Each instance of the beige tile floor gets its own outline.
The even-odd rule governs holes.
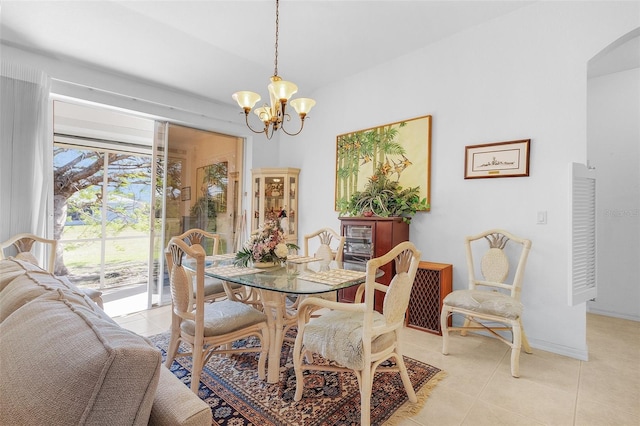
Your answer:
[[[447,376],[434,390],[420,413],[401,422],[401,426],[435,425],[439,426],[458,425],[513,425],[640,426],[640,323],[603,316],[589,314],[587,318],[589,361],[585,362],[536,349],[532,355],[522,353],[520,363],[520,379],[511,378],[508,347],[495,339],[470,335],[466,337],[452,336],[449,356],[441,355],[441,337],[412,329],[405,329],[404,344],[405,355],[428,363],[446,371]],[[162,307],[115,318],[122,326],[142,335],[149,336],[169,330],[170,308]]]

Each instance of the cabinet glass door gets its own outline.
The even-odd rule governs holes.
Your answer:
[[[343,230],[343,234],[346,238],[344,249],[344,260],[354,262],[366,262],[373,257],[373,234],[371,225],[353,224],[345,224]]]
[[[265,205],[264,220],[274,220],[279,218],[284,205],[284,176],[271,176],[265,178]]]
[[[283,226],[285,233],[288,237],[294,236],[296,233],[295,225],[296,227],[297,201],[297,180],[295,176],[290,176],[288,184],[288,192],[284,207],[287,217],[286,221],[281,221],[281,225],[286,222],[288,230]]]
[[[251,229],[257,229],[260,223],[260,213],[262,208],[262,204],[260,200],[261,188],[260,181],[262,180],[259,178],[254,178],[253,199],[253,207],[252,224]]]
[[[300,169],[286,168],[263,168],[252,170],[253,182],[253,219],[251,225],[251,231],[256,230],[268,220],[278,220],[284,231],[288,242],[297,244],[297,219],[298,209],[297,196],[298,187],[297,182]]]

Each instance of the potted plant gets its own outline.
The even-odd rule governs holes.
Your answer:
[[[403,188],[397,181],[390,179],[388,175],[384,173],[382,168],[378,168],[374,174],[362,190],[355,193],[351,196],[347,204],[340,212],[341,215],[360,216],[398,217],[402,217],[405,222],[410,223],[411,219],[418,210],[427,210],[429,206],[425,198],[420,199],[419,192],[419,187],[407,188]]]

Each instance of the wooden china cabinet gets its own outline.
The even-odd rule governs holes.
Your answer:
[[[366,263],[369,259],[379,257],[385,254],[402,241],[409,241],[409,224],[404,222],[402,218],[396,217],[383,218],[379,217],[340,217],[341,225],[341,234],[346,237],[344,249],[344,261]],[[377,281],[388,286],[395,272],[395,266],[393,262],[382,267],[384,274]],[[358,286],[338,291],[338,301],[343,302],[353,302]],[[384,295],[382,292],[376,292],[375,299],[375,309],[381,313]]]
[[[251,231],[257,230],[267,220],[278,219],[283,227],[288,242],[297,244],[298,192],[298,181],[300,169],[296,168],[257,168],[252,170],[252,184],[253,188],[251,224]],[[283,215],[287,216],[283,221]]]

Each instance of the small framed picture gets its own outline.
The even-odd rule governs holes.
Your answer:
[[[187,201],[191,200],[191,187],[183,187],[181,190],[181,200],[183,201]]]
[[[487,144],[468,146],[465,147],[465,179],[484,178],[516,177],[529,176],[530,146],[530,139],[520,140]]]

